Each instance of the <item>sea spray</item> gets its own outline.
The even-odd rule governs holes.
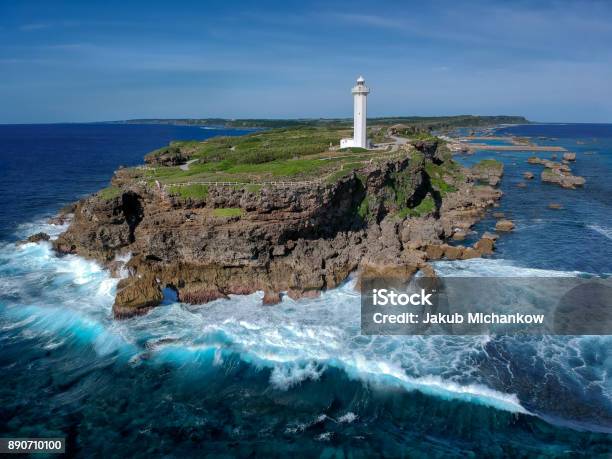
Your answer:
[[[527,394],[513,392],[513,386],[487,377],[479,362],[488,362],[490,351],[504,342],[486,336],[462,337],[398,337],[388,336],[368,337],[360,335],[359,316],[359,294],[354,290],[355,279],[350,279],[339,288],[323,293],[319,298],[294,301],[288,298],[273,308],[260,307],[262,292],[245,296],[231,296],[229,300],[218,300],[202,306],[192,306],[170,302],[146,315],[125,321],[112,321],[110,310],[117,281],[98,265],[75,256],[55,257],[48,243],[6,246],[1,254],[6,261],[17,251],[22,259],[16,263],[9,261],[2,263],[2,279],[29,279],[13,286],[17,297],[9,301],[6,318],[20,322],[24,328],[45,331],[49,348],[62,345],[63,336],[94,348],[101,356],[121,350],[128,358],[146,359],[149,364],[189,366],[202,361],[209,362],[211,367],[225,365],[237,356],[249,365],[270,370],[269,383],[275,389],[290,390],[307,381],[317,382],[331,367],[378,389],[396,387],[406,391],[417,391],[438,398],[480,404],[511,412],[526,413],[538,407],[538,401]],[[435,267],[441,275],[537,276],[568,276],[563,272],[522,268],[501,260],[479,260],[438,262]],[[549,354],[539,357],[542,361],[554,358],[550,353],[555,347],[548,341]],[[496,373],[509,371],[508,362],[501,362]],[[572,371],[559,356],[559,371]],[[38,298],[37,305],[24,303],[27,296]],[[519,341],[505,340],[509,347],[521,345]],[[565,352],[560,339],[555,352]],[[41,288],[41,279],[54,288]],[[26,317],[35,317],[34,321],[24,322]],[[532,340],[530,345],[540,345],[537,340]]]

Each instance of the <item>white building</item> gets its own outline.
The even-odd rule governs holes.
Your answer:
[[[357,147],[362,148],[369,148],[369,141],[367,138],[367,126],[366,122],[367,116],[367,96],[370,92],[369,88],[365,85],[365,80],[361,75],[357,80],[356,85],[352,88],[352,92],[354,100],[354,127],[353,138],[341,139],[341,148]]]

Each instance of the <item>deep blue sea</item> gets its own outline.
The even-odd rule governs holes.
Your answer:
[[[242,133],[193,127],[73,124],[69,125],[0,126],[0,437],[66,437],[69,455],[81,457],[260,457],[609,457],[612,452],[612,336],[551,337],[475,336],[361,336],[360,331],[360,299],[352,280],[318,298],[295,302],[287,298],[276,307],[261,307],[261,292],[193,307],[169,300],[146,316],[120,321],[112,320],[111,309],[117,281],[96,264],[75,256],[56,257],[47,243],[16,246],[15,242],[39,230],[56,236],[64,229],[45,222],[64,205],[106,185],[117,166],[140,164],[144,154],[173,140]],[[496,254],[488,259],[435,263],[439,275],[502,276],[540,276],[611,275],[612,260],[612,125],[528,125],[503,128],[497,132],[531,137],[535,143],[561,145],[578,154],[573,172],[588,179],[584,189],[567,190],[532,179],[525,188],[517,188],[522,172],[532,170],[539,177],[540,167],[525,163],[529,153],[487,151],[457,158],[467,164],[486,158],[501,159],[505,165],[501,210],[516,222],[516,230],[500,238]],[[493,228],[495,220],[488,216],[475,228],[479,233]],[[562,203],[563,210],[547,209],[550,202]]]

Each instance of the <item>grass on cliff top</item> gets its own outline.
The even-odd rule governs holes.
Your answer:
[[[215,208],[217,209],[213,209],[213,215],[217,217],[238,217],[243,215],[244,211],[240,208]]]
[[[365,152],[369,151],[365,148],[359,147],[345,147],[347,148],[342,148],[337,151],[343,152],[347,152],[356,153]]]
[[[339,169],[335,172],[331,173],[326,179],[326,183],[334,183],[345,177],[350,174],[353,172],[353,171],[365,166],[363,162],[356,161],[354,162],[343,163]]]
[[[341,137],[350,135],[350,131],[320,127],[301,127],[297,128],[276,129],[252,133],[244,136],[217,137],[201,142],[195,141],[175,142],[171,145],[179,148],[190,157],[204,163],[225,161],[234,164],[259,164],[273,161],[297,158],[323,152],[329,149],[331,145],[337,145],[340,141]]]
[[[192,184],[194,185],[176,186],[172,186],[168,187],[168,192],[173,195],[176,195],[182,198],[187,199],[205,199],[208,194],[208,186],[204,185]]]
[[[122,190],[119,188],[114,186],[110,186],[108,187],[103,189],[98,192],[98,194],[102,199],[107,200],[111,200],[122,195]]]
[[[289,129],[278,129],[254,133],[238,137],[222,137],[212,138],[202,142],[198,141],[172,142],[171,147],[173,151],[179,149],[182,157],[198,160],[189,164],[188,170],[183,170],[177,166],[156,166],[144,171],[144,178],[150,181],[158,180],[162,183],[169,184],[192,181],[253,183],[265,181],[308,180],[333,176],[333,180],[337,180],[370,161],[382,159],[390,155],[386,151],[371,151],[363,149],[331,150],[330,147],[337,147],[341,138],[352,134],[351,130],[314,127],[301,127]],[[166,150],[161,149],[148,155],[162,154]]]

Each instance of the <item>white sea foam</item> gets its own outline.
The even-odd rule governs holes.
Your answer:
[[[607,227],[598,225],[588,225],[587,227],[592,230],[602,235],[607,238],[612,240],[612,228]]]
[[[3,328],[14,326],[27,329],[32,337],[37,336],[47,341],[46,347],[54,348],[68,342],[82,342],[91,345],[102,355],[125,346],[125,341],[119,336],[113,333],[110,318],[110,306],[113,300],[117,280],[112,278],[97,264],[73,255],[58,257],[54,254],[49,243],[42,242],[19,245],[7,244],[0,249],[0,277],[2,284],[10,286],[8,294],[4,288],[0,294],[3,308],[2,323]]]
[[[49,219],[45,217],[35,221],[21,224],[17,226],[16,236],[21,239],[24,239],[29,236],[36,233],[41,232],[47,233],[52,239],[55,239],[69,227],[69,221],[67,221],[63,224],[55,224],[47,222]]]
[[[480,354],[490,337],[429,337],[365,336],[360,335],[359,295],[354,290],[354,282],[348,282],[338,289],[325,293],[318,299],[297,302],[287,299],[273,309],[260,307],[261,293],[245,296],[233,296],[228,300],[218,300],[195,310],[190,310],[179,304],[168,306],[166,312],[159,309],[135,321],[150,331],[157,329],[171,318],[174,330],[182,330],[183,334],[180,340],[160,345],[157,349],[161,361],[180,360],[180,364],[193,359],[192,353],[204,354],[221,349],[225,352],[239,354],[243,360],[257,366],[271,368],[270,384],[277,389],[288,389],[308,380],[318,380],[327,367],[336,367],[346,372],[349,377],[362,380],[382,388],[392,386],[419,391],[440,397],[484,404],[515,412],[525,412],[515,395],[497,392],[480,384],[464,384],[453,381],[452,377],[469,373],[472,369],[469,363],[476,354]]]
[[[304,364],[299,363],[292,365],[284,365],[274,366],[270,378],[272,385],[281,389],[288,389],[308,379],[313,380],[319,379],[326,367],[323,365],[318,365],[315,361],[311,361]]]
[[[358,419],[358,417],[355,413],[351,412],[347,412],[347,413],[339,417],[337,421],[340,423],[351,423]]]
[[[126,266],[132,257],[132,252],[124,252],[126,253],[116,254],[113,261],[120,264],[119,270],[117,274],[120,279],[128,278],[129,272]]]
[[[112,321],[111,307],[117,281],[97,264],[71,255],[57,258],[47,243],[3,247],[0,251],[0,278],[18,298],[10,297],[2,302],[6,313],[1,325],[21,327],[46,338],[46,346],[62,346],[67,337],[88,343],[101,355],[120,350],[132,356],[144,352],[143,343],[153,361],[184,363],[200,361],[198,355],[208,355],[212,364],[222,365],[227,354],[239,355],[241,359],[258,367],[270,369],[270,384],[277,389],[287,390],[305,381],[319,379],[327,368],[338,368],[354,379],[359,379],[378,387],[400,387],[409,391],[415,390],[438,397],[482,404],[513,412],[526,412],[517,396],[489,388],[474,365],[484,354],[491,338],[484,336],[363,336],[360,332],[360,300],[352,279],[336,289],[323,293],[319,298],[296,301],[286,298],[276,307],[261,307],[262,292],[244,296],[231,296],[229,300],[218,300],[197,308],[175,303],[156,308],[148,315],[125,321]],[[438,262],[435,267],[441,275],[496,276],[501,277],[571,275],[563,272],[521,268],[502,260],[478,260]]]
[[[551,270],[523,267],[516,265],[510,261],[502,259],[486,259],[479,258],[475,259],[452,261],[439,261],[432,263],[438,275],[448,277],[503,277],[507,278],[526,277],[573,277],[582,274],[580,271],[567,271]]]

